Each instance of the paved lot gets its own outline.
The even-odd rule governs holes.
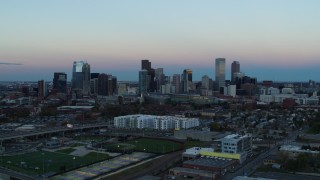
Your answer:
[[[94,164],[90,166],[85,167],[69,172],[56,176],[51,179],[56,180],[73,180],[75,179],[79,180],[83,180],[93,178],[106,173],[111,172],[126,166],[139,162],[143,160],[151,157],[155,155],[150,153],[135,152],[131,154],[126,154],[109,160]]]

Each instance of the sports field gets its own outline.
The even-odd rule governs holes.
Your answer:
[[[51,172],[59,173],[63,171],[63,169],[67,170],[93,163],[99,161],[104,160],[110,157],[106,154],[91,152],[84,156],[80,157],[76,156],[72,156],[67,154],[56,152],[40,151],[28,153],[21,155],[8,156],[4,156],[0,158],[0,163],[2,167],[6,167],[17,171],[23,173],[31,175],[35,175],[44,174]]]
[[[148,152],[153,153],[162,154],[172,152],[178,150],[182,148],[182,145],[179,143],[167,140],[153,139],[145,138],[141,138],[135,140],[127,141],[119,143],[107,144],[103,146],[106,150],[107,151],[121,152],[132,151]]]

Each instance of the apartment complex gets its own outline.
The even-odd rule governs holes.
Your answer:
[[[161,130],[174,129],[188,129],[190,128],[199,126],[199,120],[196,118],[189,118],[170,116],[164,116],[146,115],[139,114],[135,115],[131,115],[115,117],[114,120],[114,126],[120,128],[136,128],[141,129],[145,128],[150,129],[157,129]]]

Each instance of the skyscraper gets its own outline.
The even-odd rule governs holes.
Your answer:
[[[225,85],[225,58],[217,58],[215,61],[215,76],[216,86],[216,90],[220,90],[220,87],[224,87]]]
[[[141,60],[141,70],[147,70],[147,76],[148,74],[147,81],[147,91],[153,92],[156,91],[155,73],[155,68],[154,70],[151,66],[151,62],[148,61],[150,60]]]
[[[98,73],[91,73],[90,86],[90,93],[93,94],[97,95],[98,93],[98,79],[100,74]]]
[[[183,93],[189,93],[190,90],[192,90],[192,70],[188,69],[186,69],[183,71],[182,80]]]
[[[53,89],[55,89],[57,93],[67,93],[67,74],[62,72],[56,72],[54,73],[53,84]]]
[[[86,62],[83,66],[83,94],[85,95],[89,95],[90,93],[90,78],[91,80],[90,65],[87,63]]]
[[[160,90],[161,85],[164,85],[165,76],[164,75],[163,70],[164,72],[163,68],[159,68],[155,69],[155,76],[156,88],[159,92]]]
[[[141,70],[145,69],[146,70],[150,70],[151,68],[151,62],[148,61],[150,60],[141,60]]]
[[[98,80],[98,95],[107,96],[113,95],[112,94],[112,76],[110,75],[104,74],[100,74]]]
[[[202,88],[206,89],[207,90],[211,89],[210,88],[210,80],[209,82],[210,78],[206,75],[202,77],[202,81],[201,82]]]
[[[231,65],[231,82],[234,82],[235,80],[235,73],[239,73],[240,71],[240,63],[237,61],[233,61],[233,63]]]
[[[90,90],[90,65],[87,63],[83,61],[74,61],[73,65],[72,84],[72,89],[75,90],[82,90],[82,94],[87,95],[89,94]]]
[[[174,74],[173,77],[172,83],[175,87],[175,93],[180,93],[180,87],[181,89],[180,84],[180,74]]]
[[[142,93],[146,93],[148,88],[148,71],[144,69],[140,71],[139,72],[139,92]]]
[[[45,84],[44,80],[39,80],[38,83],[38,97],[42,99],[45,97]]]

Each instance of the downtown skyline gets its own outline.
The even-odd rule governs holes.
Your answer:
[[[241,65],[241,71],[250,76],[257,77],[258,81],[264,80],[283,81],[306,81],[310,79],[320,81],[318,70],[320,66],[320,53],[317,49],[320,45],[320,37],[318,33],[320,29],[318,6],[320,2],[314,0],[302,1],[279,1],[256,2],[252,0],[245,0],[240,2],[228,1],[203,1],[199,2],[191,1],[163,1],[159,2],[139,1],[97,1],[93,3],[88,1],[58,1],[50,2],[32,1],[24,2],[12,0],[0,2],[0,19],[2,23],[0,37],[0,81],[35,81],[41,79],[51,81],[55,72],[65,72],[71,77],[73,61],[86,60],[91,64],[92,72],[108,73],[117,76],[119,80],[137,81],[141,58],[151,60],[154,67],[163,68],[166,75],[181,74],[184,69],[192,69],[196,81],[205,75],[214,78],[215,59],[220,57],[226,59],[226,79],[230,79],[230,68],[232,61],[239,61]],[[15,63],[18,65],[9,65],[4,63]]]

